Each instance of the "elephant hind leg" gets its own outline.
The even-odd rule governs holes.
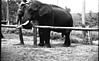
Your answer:
[[[62,37],[64,37],[64,34],[62,32]]]
[[[69,47],[71,45],[70,38],[70,31],[71,33],[70,29],[68,32],[67,30],[65,34],[64,32],[65,37],[65,41],[63,45],[65,47]]]

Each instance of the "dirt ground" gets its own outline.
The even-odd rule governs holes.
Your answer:
[[[77,44],[72,43],[71,47],[64,47],[62,46],[63,42],[64,41],[56,40],[51,40],[51,44],[52,48],[41,47],[37,46],[35,46],[37,47],[33,46],[33,42],[32,39],[33,41],[33,36],[24,36],[24,39],[25,45],[15,45],[18,44],[20,42],[19,39],[18,35],[14,34],[3,34],[5,38],[5,40],[1,40],[1,61],[88,61],[89,58],[90,60],[92,56],[98,52],[98,46],[93,45],[89,45]]]

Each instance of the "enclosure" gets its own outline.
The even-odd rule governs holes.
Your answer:
[[[89,37],[88,32],[87,30],[86,38],[85,39],[85,34],[84,36],[83,31],[76,30],[72,30],[70,37],[71,41],[71,43],[72,43],[70,47],[63,47],[62,45],[64,41],[64,38],[62,38],[61,33],[59,33],[51,31],[50,38],[52,47],[50,48],[43,47],[37,46],[34,45],[34,36],[33,29],[22,29],[23,39],[25,44],[23,45],[18,45],[19,42],[20,44],[20,40],[19,33],[20,33],[18,29],[15,29],[16,25],[17,25],[15,19],[16,21],[16,15],[18,14],[16,14],[18,7],[19,6],[15,3],[20,1],[18,0],[9,0],[9,20],[7,24],[8,26],[9,24],[9,26],[7,27],[1,27],[1,31],[4,37],[5,38],[1,39],[1,61],[88,61],[88,60],[90,61],[96,59],[98,59],[98,43],[99,39],[98,35],[98,31],[95,30],[97,30],[99,30],[98,27],[98,20],[99,16],[97,15],[99,15],[98,11],[96,12],[91,11],[91,9],[88,13],[84,14],[86,15],[86,19],[85,24],[89,27],[85,29],[85,30],[89,28],[90,28],[94,29],[95,31],[89,31],[90,35]],[[74,24],[73,22],[74,27],[78,27],[82,28],[82,13],[73,13],[72,9],[67,6],[65,8],[71,12],[73,19]],[[3,20],[4,22],[7,17],[6,14],[7,11],[6,11],[4,7],[7,7],[6,6],[6,4],[2,4],[3,8],[2,6]],[[54,0],[54,3],[53,2],[53,0],[52,0],[51,4],[55,4],[59,6],[63,6],[61,5],[62,1],[66,2],[64,0],[60,1],[61,0],[55,0],[57,1]],[[37,37],[37,45],[39,41],[39,37]],[[4,3],[8,3],[3,0],[2,2]],[[13,25],[12,28],[9,27],[10,25]],[[90,42],[92,42],[91,44],[89,43],[88,42],[92,41]],[[39,0],[42,2],[44,2],[44,0],[43,1]],[[47,3],[46,0],[45,3]],[[36,35],[39,36],[39,34]],[[71,28],[74,29],[76,28]],[[54,28],[53,26],[52,28]],[[87,42],[85,41],[89,41]],[[4,11],[5,10],[5,13]]]

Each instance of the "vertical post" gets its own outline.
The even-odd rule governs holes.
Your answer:
[[[85,28],[85,0],[83,0],[82,5],[82,23]]]
[[[82,0],[82,27],[85,27],[85,0]],[[84,43],[86,43],[86,31],[83,31],[84,36],[83,41],[84,39]]]
[[[22,28],[19,28],[19,32],[20,44],[24,44],[22,31]],[[20,18],[20,21],[18,18],[16,19],[19,20],[19,24],[20,26],[22,24],[21,20],[22,22],[22,18]],[[22,3],[22,0],[21,1]],[[19,4],[18,5],[19,7]]]
[[[98,15],[99,13],[99,0],[98,1]],[[98,18],[99,20],[99,15]]]
[[[37,28],[35,27],[37,24],[37,22],[33,23],[33,22],[32,20],[33,30],[33,36],[34,46],[37,46]]]
[[[90,37],[91,37],[90,32],[89,30],[88,33],[88,40],[89,44],[92,44],[92,41]]]
[[[38,28],[34,27],[33,31],[34,37],[33,35],[34,39],[34,46],[37,46],[37,29]]]
[[[7,14],[6,19],[8,22],[7,24],[9,25],[9,2],[8,4],[9,0],[7,0]]]
[[[98,1],[98,13],[99,11],[99,0]]]
[[[19,32],[20,44],[24,44],[23,38],[22,29],[23,28],[19,28]],[[21,24],[21,20],[20,19],[19,24]]]
[[[87,31],[87,39],[89,44],[93,44],[92,43],[90,36],[91,37],[90,35],[90,31]],[[89,28],[89,24],[88,26],[85,27]]]

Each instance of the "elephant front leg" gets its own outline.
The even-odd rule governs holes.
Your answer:
[[[40,27],[39,31],[40,41],[41,42],[37,45],[41,46],[45,46],[50,48],[51,47],[50,44],[50,30],[46,29],[41,29]]]
[[[44,33],[43,29],[39,28],[39,33],[40,41],[38,45],[40,46],[44,46]]]
[[[50,32],[51,31],[47,30],[45,32],[45,39],[44,37],[45,41],[45,46],[49,48],[51,48],[50,41]]]

